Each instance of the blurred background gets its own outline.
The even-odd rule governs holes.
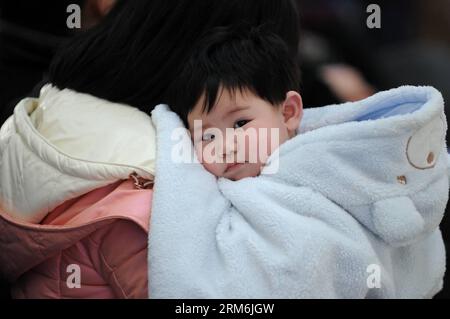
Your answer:
[[[408,84],[415,85],[432,85],[443,93],[445,100],[450,99],[450,0],[444,0],[386,0],[372,1],[350,0],[296,0],[299,5],[303,32],[300,41],[300,63],[303,74],[303,94],[308,106],[324,105],[338,101],[355,100],[377,91]],[[369,15],[365,10],[370,3],[377,3],[381,9],[381,29],[369,29],[366,25],[366,20]],[[323,94],[324,90],[329,94]]]
[[[306,108],[363,99],[379,91],[403,85],[431,85],[441,91],[446,101],[450,101],[450,0],[375,0],[371,1],[357,0],[292,0],[298,3],[301,22],[301,34],[298,58],[302,75],[302,81],[300,89]],[[45,73],[58,46],[64,45],[64,40],[96,24],[106,15],[115,0],[43,0],[39,1],[19,0],[0,0],[0,123],[4,122],[12,113],[17,101],[26,96],[36,96],[45,79]],[[69,14],[65,11],[69,4],[78,4],[81,8],[81,29],[68,29],[65,22]],[[367,27],[366,20],[370,14],[365,11],[370,3],[378,4],[381,9],[381,29],[371,29]],[[447,212],[441,227],[446,245],[450,250],[450,219]],[[450,298],[450,281],[447,274],[444,289],[436,298]],[[0,279],[0,298],[7,298],[9,294],[8,284]],[[447,102],[447,122],[450,110]]]

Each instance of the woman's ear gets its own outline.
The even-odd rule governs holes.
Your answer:
[[[282,112],[285,124],[289,132],[290,136],[295,136],[295,133],[299,126],[303,115],[303,106],[302,99],[299,93],[294,91],[290,91],[286,93],[286,98],[282,106]]]

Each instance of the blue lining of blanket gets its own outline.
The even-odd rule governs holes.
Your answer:
[[[420,101],[418,102],[410,102],[394,104],[390,104],[387,106],[365,114],[355,119],[355,121],[359,121],[372,120],[378,119],[385,118],[397,115],[402,115],[415,112],[423,106],[424,102]]]

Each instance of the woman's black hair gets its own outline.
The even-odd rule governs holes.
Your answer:
[[[118,103],[124,103],[138,108],[148,113],[158,104],[167,103],[170,84],[185,64],[194,45],[205,31],[220,26],[228,26],[243,22],[253,25],[268,24],[273,32],[279,35],[286,43],[292,56],[296,57],[299,34],[298,14],[295,3],[291,0],[118,0],[114,7],[101,23],[93,28],[74,37],[60,49],[52,62],[49,72],[49,81],[61,89],[68,88],[79,92],[86,93]]]
[[[187,116],[204,93],[203,106],[203,111],[208,113],[212,110],[223,89],[233,92],[248,90],[271,104],[276,105],[284,101],[288,91],[299,90],[299,70],[296,59],[291,58],[286,43],[277,35],[269,30],[265,25],[254,27],[244,24],[230,27],[218,27],[209,31],[198,42],[180,74],[173,81],[168,102],[174,112],[178,114],[187,127]]]

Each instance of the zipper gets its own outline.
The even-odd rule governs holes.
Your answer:
[[[134,172],[129,175],[130,179],[132,179],[134,183],[134,186],[138,189],[150,189],[153,187],[154,181],[146,179],[141,177],[135,172]]]

